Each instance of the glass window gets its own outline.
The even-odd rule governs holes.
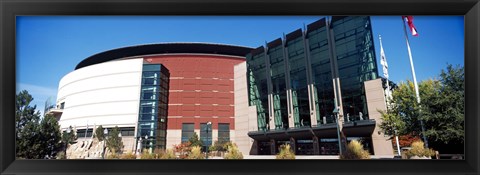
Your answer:
[[[187,142],[192,136],[193,138],[194,132],[194,124],[192,123],[183,123],[182,126],[182,132],[181,141],[183,142]]]
[[[218,126],[218,141],[221,142],[226,142],[230,141],[230,124],[228,123],[219,123]]]

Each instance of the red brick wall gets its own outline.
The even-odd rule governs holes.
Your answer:
[[[230,123],[230,130],[234,130],[234,80],[234,73],[233,71],[234,65],[244,62],[243,58],[215,55],[199,55],[174,54],[170,55],[166,55],[145,57],[144,60],[151,63],[159,63],[164,65],[170,72],[170,85],[168,117],[167,129],[182,129],[182,123],[195,123],[195,129],[200,129],[200,123],[212,122],[212,129],[218,129],[218,123]]]

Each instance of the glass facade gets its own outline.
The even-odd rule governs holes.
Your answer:
[[[141,90],[140,95],[140,104],[138,124],[137,133],[137,137],[142,137],[144,140],[146,135],[148,139],[144,141],[143,147],[149,149],[157,148],[162,149],[166,149],[166,136],[167,122],[168,100],[169,78],[169,72],[166,68],[159,64],[144,64],[143,66]]]
[[[283,129],[288,128],[288,117],[287,104],[286,85],[285,70],[286,70],[285,66],[284,51],[281,40],[279,39],[275,42],[269,43],[269,47],[268,51],[270,67],[270,74],[272,87],[273,103],[273,115],[274,119],[275,129]]]
[[[336,95],[340,97],[342,113],[345,122],[359,119],[361,115],[363,119],[369,119],[364,88],[364,81],[372,80],[378,78],[377,68],[373,43],[372,32],[369,16],[335,16],[329,19],[324,18],[308,25],[306,32],[299,29],[286,35],[283,39],[278,39],[256,49],[247,55],[247,72],[249,99],[250,106],[256,106],[258,126],[258,131],[267,131],[272,128],[279,129],[314,127],[336,122],[333,112]],[[339,82],[339,86],[334,85],[336,78]],[[268,126],[272,119],[274,127]],[[274,114],[269,116],[269,111]]]
[[[269,117],[268,96],[267,74],[266,59],[266,55],[263,47],[259,47],[246,56],[247,60],[247,78],[249,89],[249,106],[256,106],[258,122],[258,130],[263,131],[268,130]]]
[[[369,16],[361,17],[356,17],[345,16],[341,17],[332,17],[332,28],[334,36],[336,58],[338,65],[338,69],[341,85],[341,89],[343,108],[343,115],[348,116],[346,120],[359,120],[360,115],[366,116],[362,118],[368,119],[368,112],[367,108],[363,82],[370,80],[377,79],[378,75],[377,70],[370,20]]]
[[[305,53],[304,39],[301,33],[300,29],[287,35],[286,40],[286,45],[289,67],[290,80],[291,90],[291,100],[293,108],[294,127],[305,127],[310,126],[309,101],[308,97],[307,80],[307,74],[306,65],[307,65]]]
[[[333,112],[334,108],[334,91],[332,81],[332,68],[330,59],[329,40],[328,42],[326,21],[327,20],[323,19],[313,24],[308,25],[308,31],[306,37],[309,50],[309,55],[311,64],[312,76],[313,91],[312,96],[312,103],[311,109],[315,108],[316,117],[317,125],[330,123],[334,122]]]

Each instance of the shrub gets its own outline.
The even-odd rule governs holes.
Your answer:
[[[193,146],[191,149],[191,151],[189,155],[188,154],[187,159],[205,159],[205,155],[201,152],[201,147],[199,146]]]
[[[105,158],[108,159],[119,159],[120,157],[120,156],[115,149],[113,149],[110,151],[106,150],[106,154]]]
[[[155,159],[159,159],[165,154],[165,150],[157,148],[155,148],[154,151],[154,157]]]
[[[352,140],[347,146],[346,150],[345,151],[341,156],[340,154],[340,159],[370,159],[370,153],[366,150],[363,149],[363,145],[359,142],[355,140]]]
[[[136,155],[133,153],[129,151],[129,152],[126,153],[121,155],[120,158],[121,159],[136,159]]]
[[[187,158],[191,151],[191,143],[189,142],[184,142],[178,145],[174,145],[174,150],[175,154],[178,154],[180,159],[184,159]]]
[[[289,144],[285,144],[280,146],[280,150],[279,154],[276,155],[276,159],[295,159],[295,153],[290,149],[290,145]]]
[[[154,159],[155,157],[156,156],[152,153],[148,153],[150,152],[146,149],[144,149],[140,156],[141,159]]]
[[[159,158],[162,159],[175,159],[177,158],[173,150],[171,149],[167,149],[165,153]]]
[[[66,159],[66,157],[65,152],[61,151],[62,152],[58,152],[56,158],[59,159]]]
[[[224,157],[224,159],[243,159],[243,154],[239,151],[237,146],[234,144],[230,144],[232,145],[227,147],[227,152]],[[229,141],[228,143],[230,143]]]
[[[424,147],[424,143],[421,141],[414,141],[411,146],[411,149],[405,152],[405,153],[409,159],[410,158],[414,156],[423,157],[430,157],[434,155],[435,155],[435,151],[432,149],[428,149]]]

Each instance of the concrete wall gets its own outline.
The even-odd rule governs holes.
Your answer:
[[[245,155],[250,155],[252,147],[253,141],[248,135],[249,131],[257,131],[257,125],[256,106],[248,106],[248,94],[246,72],[246,62],[235,65],[234,68],[234,88],[235,96],[234,100],[235,108],[235,125],[236,127],[235,132],[234,143],[236,143],[240,151]]]
[[[71,72],[63,77],[59,84],[57,99],[57,105],[66,102],[59,123],[63,130],[70,126],[80,129],[86,128],[87,123],[90,127],[95,124],[96,126],[103,125],[103,127],[112,127],[116,126],[123,127],[136,127],[138,118],[141,78],[143,59],[133,59],[129,60],[123,60],[107,62],[86,67]]]
[[[379,156],[393,156],[394,152],[393,151],[393,146],[391,141],[382,133],[381,134],[379,126],[382,121],[381,119],[381,115],[378,110],[386,111],[386,102],[384,90],[382,86],[382,81],[379,77],[379,79],[372,80],[364,82],[365,86],[365,90],[369,115],[370,119],[374,119],[376,121],[376,125],[375,129],[372,134],[372,140],[374,152],[374,155]]]

